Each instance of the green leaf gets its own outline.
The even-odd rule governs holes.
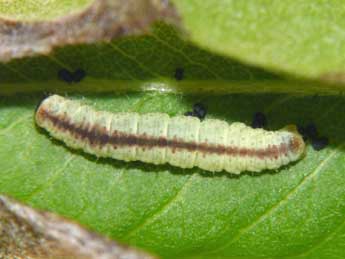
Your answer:
[[[22,82],[25,78],[28,81],[44,81],[56,79],[56,70],[62,67],[73,69],[77,67],[81,67],[88,71],[88,78],[100,80],[123,80],[127,81],[144,80],[170,78],[174,76],[175,68],[179,66],[185,69],[185,80],[223,80],[242,81],[252,79],[277,79],[278,77],[262,70],[245,66],[240,63],[208,52],[194,46],[188,42],[180,38],[177,32],[174,28],[158,22],[151,30],[150,34],[134,37],[129,37],[121,38],[109,44],[103,43],[88,45],[71,46],[59,49],[51,55],[44,57],[38,57],[15,60],[9,63],[1,64],[7,68],[1,76],[2,81],[9,82],[17,81]],[[9,74],[7,70],[12,70],[15,74]]]
[[[110,43],[103,43],[88,45],[71,46],[58,49],[50,55],[14,60],[8,63],[0,63],[0,76],[2,84],[1,92],[9,94],[15,92],[50,91],[58,91],[63,92],[67,91],[92,92],[140,90],[162,90],[172,92],[213,92],[218,94],[235,92],[250,93],[266,92],[308,94],[313,93],[339,93],[342,89],[342,85],[329,85],[311,81],[299,81],[287,79],[258,68],[244,65],[234,60],[210,53],[193,45],[180,37],[175,28],[157,22],[152,28],[150,34],[134,37],[126,37]],[[67,85],[62,82],[56,82],[57,71],[62,68],[66,68],[72,71],[78,68],[82,68],[87,71],[87,78],[79,85]],[[174,74],[177,67],[184,67],[184,80],[178,82],[174,78]]]
[[[72,1],[66,0],[18,0],[14,1],[0,1],[0,13],[2,17],[7,17],[12,19],[25,20],[51,20],[60,16],[80,10],[85,7],[93,1],[91,0],[76,0]]]
[[[345,59],[343,54],[345,50],[345,37],[342,31],[345,25],[343,0],[327,1],[301,0],[294,1],[266,0],[249,0],[245,1],[227,0],[219,1],[207,0],[201,1],[197,0],[185,1],[173,0],[182,18],[186,28],[194,42],[209,49],[238,59],[250,64],[254,64],[274,71],[288,73],[300,77],[344,82]]]
[[[270,94],[266,92],[314,93],[319,92],[336,93],[343,88],[309,81],[290,80],[201,49],[180,38],[172,28],[158,23],[149,35],[123,38],[110,43],[60,48],[49,56],[23,59],[0,65],[0,192],[10,195],[36,208],[46,209],[71,218],[104,235],[153,252],[166,258],[188,257],[193,258],[343,258],[345,226],[344,220],[345,198],[343,117],[345,99],[341,96],[313,96]],[[186,112],[198,101],[208,105],[208,118],[219,118],[229,122],[240,121],[250,124],[254,113],[260,110],[267,115],[270,129],[277,129],[291,123],[304,125],[311,121],[315,121],[321,136],[328,136],[332,143],[324,150],[315,152],[308,143],[306,158],[277,171],[267,171],[260,174],[247,173],[237,176],[224,173],[212,174],[198,169],[184,170],[167,165],[157,166],[137,162],[129,163],[108,159],[101,159],[69,149],[36,127],[34,120],[35,108],[41,100],[43,92],[58,93],[81,99],[97,108],[112,111],[165,112],[172,116]],[[61,68],[76,69],[80,67],[87,71],[87,77],[80,84],[67,84],[57,80],[57,71]],[[174,75],[176,67],[184,67],[185,77],[181,82],[175,82]],[[211,28],[203,27],[198,33],[204,33]],[[183,15],[187,29],[188,19]],[[188,5],[180,1],[177,6]]]
[[[166,257],[194,256],[207,258],[211,256],[245,258],[274,257],[299,258],[338,258],[344,250],[344,238],[345,181],[343,176],[344,164],[342,128],[344,121],[336,116],[345,111],[343,97],[299,97],[276,95],[249,96],[245,95],[201,96],[149,93],[135,93],[123,95],[110,93],[83,96],[85,102],[99,109],[112,111],[165,112],[171,115],[181,114],[190,108],[193,103],[200,101],[208,106],[208,117],[250,123],[253,112],[262,111],[267,115],[270,129],[277,129],[289,123],[304,123],[314,120],[321,134],[331,138],[331,146],[319,152],[314,151],[308,145],[306,158],[279,171],[235,176],[224,173],[212,174],[197,169],[185,170],[168,166],[156,166],[138,162],[129,163],[108,159],[99,159],[67,148],[36,128],[33,120],[34,110],[40,99],[36,96],[9,97],[1,99],[0,146],[0,190],[36,207],[51,210],[74,219],[108,236],[151,251]]]

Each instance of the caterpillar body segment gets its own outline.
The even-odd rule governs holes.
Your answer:
[[[96,111],[89,106],[83,105],[77,101],[70,100],[54,94],[43,101],[36,112],[36,121],[39,126],[47,130],[53,137],[62,141],[68,146],[101,157],[107,157],[127,161],[133,161],[137,160],[149,163],[158,164],[168,163],[174,166],[185,168],[199,167],[205,170],[214,172],[225,171],[238,174],[244,171],[250,171],[259,172],[265,169],[275,169],[301,158],[305,149],[305,143],[294,127],[289,127],[276,131],[267,131],[259,128],[255,129],[238,122],[230,124],[224,121],[213,119],[206,119],[202,121],[195,117],[183,116],[170,117],[163,113],[150,113],[146,114],[130,113],[112,113],[104,111]]]

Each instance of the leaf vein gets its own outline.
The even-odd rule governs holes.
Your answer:
[[[53,172],[51,177],[43,184],[39,186],[30,194],[26,197],[26,201],[29,201],[34,196],[38,193],[52,185],[56,182],[61,172],[63,172],[67,167],[73,160],[75,157],[74,155],[70,155],[66,160],[64,164],[54,172]]]
[[[208,252],[208,254],[220,251],[227,247],[241,238],[244,234],[248,232],[253,228],[272,214],[281,206],[287,202],[289,201],[290,197],[297,193],[299,189],[301,189],[306,183],[317,175],[332,159],[336,154],[337,154],[338,150],[337,148],[327,156],[311,173],[306,176],[293,188],[278,202],[276,203],[262,214],[257,217],[252,223],[246,226],[239,230],[237,235],[236,235],[228,242],[224,245],[212,251]]]
[[[199,62],[197,62],[195,61],[183,52],[172,46],[164,40],[162,39],[158,36],[154,34],[153,33],[152,37],[165,46],[176,53],[178,53],[183,57],[191,64],[198,66],[202,68],[206,71],[207,71],[215,77],[215,79],[221,79],[222,77],[212,70],[207,66]]]
[[[292,99],[293,96],[291,95],[286,95],[288,96],[283,96],[277,99],[272,101],[270,105],[265,107],[265,113],[267,113],[267,114],[274,110],[275,108],[276,107],[283,104],[289,100]]]
[[[147,69],[145,65],[144,65],[140,62],[134,57],[128,54],[113,43],[109,43],[113,50],[119,53],[136,64],[144,71],[148,72],[151,76],[158,78],[161,77],[160,75],[149,69]]]
[[[187,187],[191,185],[197,174],[192,174],[194,175],[190,176],[176,193],[175,195],[170,198],[167,202],[162,204],[157,210],[152,213],[149,217],[145,219],[133,229],[131,230],[126,234],[125,234],[124,238],[126,238],[133,235],[133,233],[137,232],[139,230],[155,221],[161,215],[171,207],[181,196],[183,193],[183,191],[187,189]]]
[[[71,71],[72,71],[71,65],[70,67],[69,65],[64,63],[57,58],[53,56],[49,55],[50,56],[47,56],[51,61],[55,63],[61,67],[65,68]]]
[[[24,121],[32,116],[31,114],[26,114],[18,118],[13,122],[11,124],[4,128],[0,129],[0,135],[4,135],[6,133],[18,124]]]
[[[31,81],[35,81],[33,80],[26,75],[20,71],[14,68],[12,67],[14,66],[3,64],[2,64],[5,68],[13,72],[18,75],[23,79],[30,82]]]

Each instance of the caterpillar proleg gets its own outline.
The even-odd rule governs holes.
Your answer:
[[[289,126],[277,131],[268,131],[261,129],[254,129],[242,123],[237,122],[230,124],[224,121],[215,119],[206,119],[202,121],[194,117],[178,116],[170,118],[167,114],[159,113],[138,114],[133,112],[129,113],[112,113],[104,111],[96,111],[92,108],[77,101],[67,99],[57,95],[52,95],[42,102],[36,112],[36,124],[45,129],[55,138],[62,141],[69,147],[83,151],[100,157],[107,157],[127,161],[133,161],[137,160],[149,163],[158,164],[168,163],[176,167],[187,168],[198,167],[207,171],[218,172],[224,170],[228,172],[237,174],[247,170],[257,172],[267,169],[275,169],[301,158],[305,149],[303,138],[299,135],[294,126]]]

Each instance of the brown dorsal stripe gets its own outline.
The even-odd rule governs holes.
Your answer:
[[[97,125],[93,125],[91,129],[86,129],[90,127],[74,125],[67,116],[61,117],[54,116],[41,107],[38,112],[40,117],[51,121],[55,127],[62,131],[66,131],[67,132],[76,138],[86,140],[93,146],[110,144],[114,147],[127,146],[135,146],[145,148],[164,148],[168,147],[174,149],[193,151],[197,151],[201,153],[235,156],[248,157],[256,157],[260,159],[272,158],[276,159],[281,156],[287,156],[288,152],[292,152],[300,147],[300,142],[297,138],[293,138],[289,143],[281,143],[279,146],[275,145],[271,145],[266,148],[260,149],[252,149],[210,144],[208,143],[202,143],[188,142],[177,139],[168,139],[165,137],[154,137],[150,136],[129,134],[116,131],[111,134]]]

